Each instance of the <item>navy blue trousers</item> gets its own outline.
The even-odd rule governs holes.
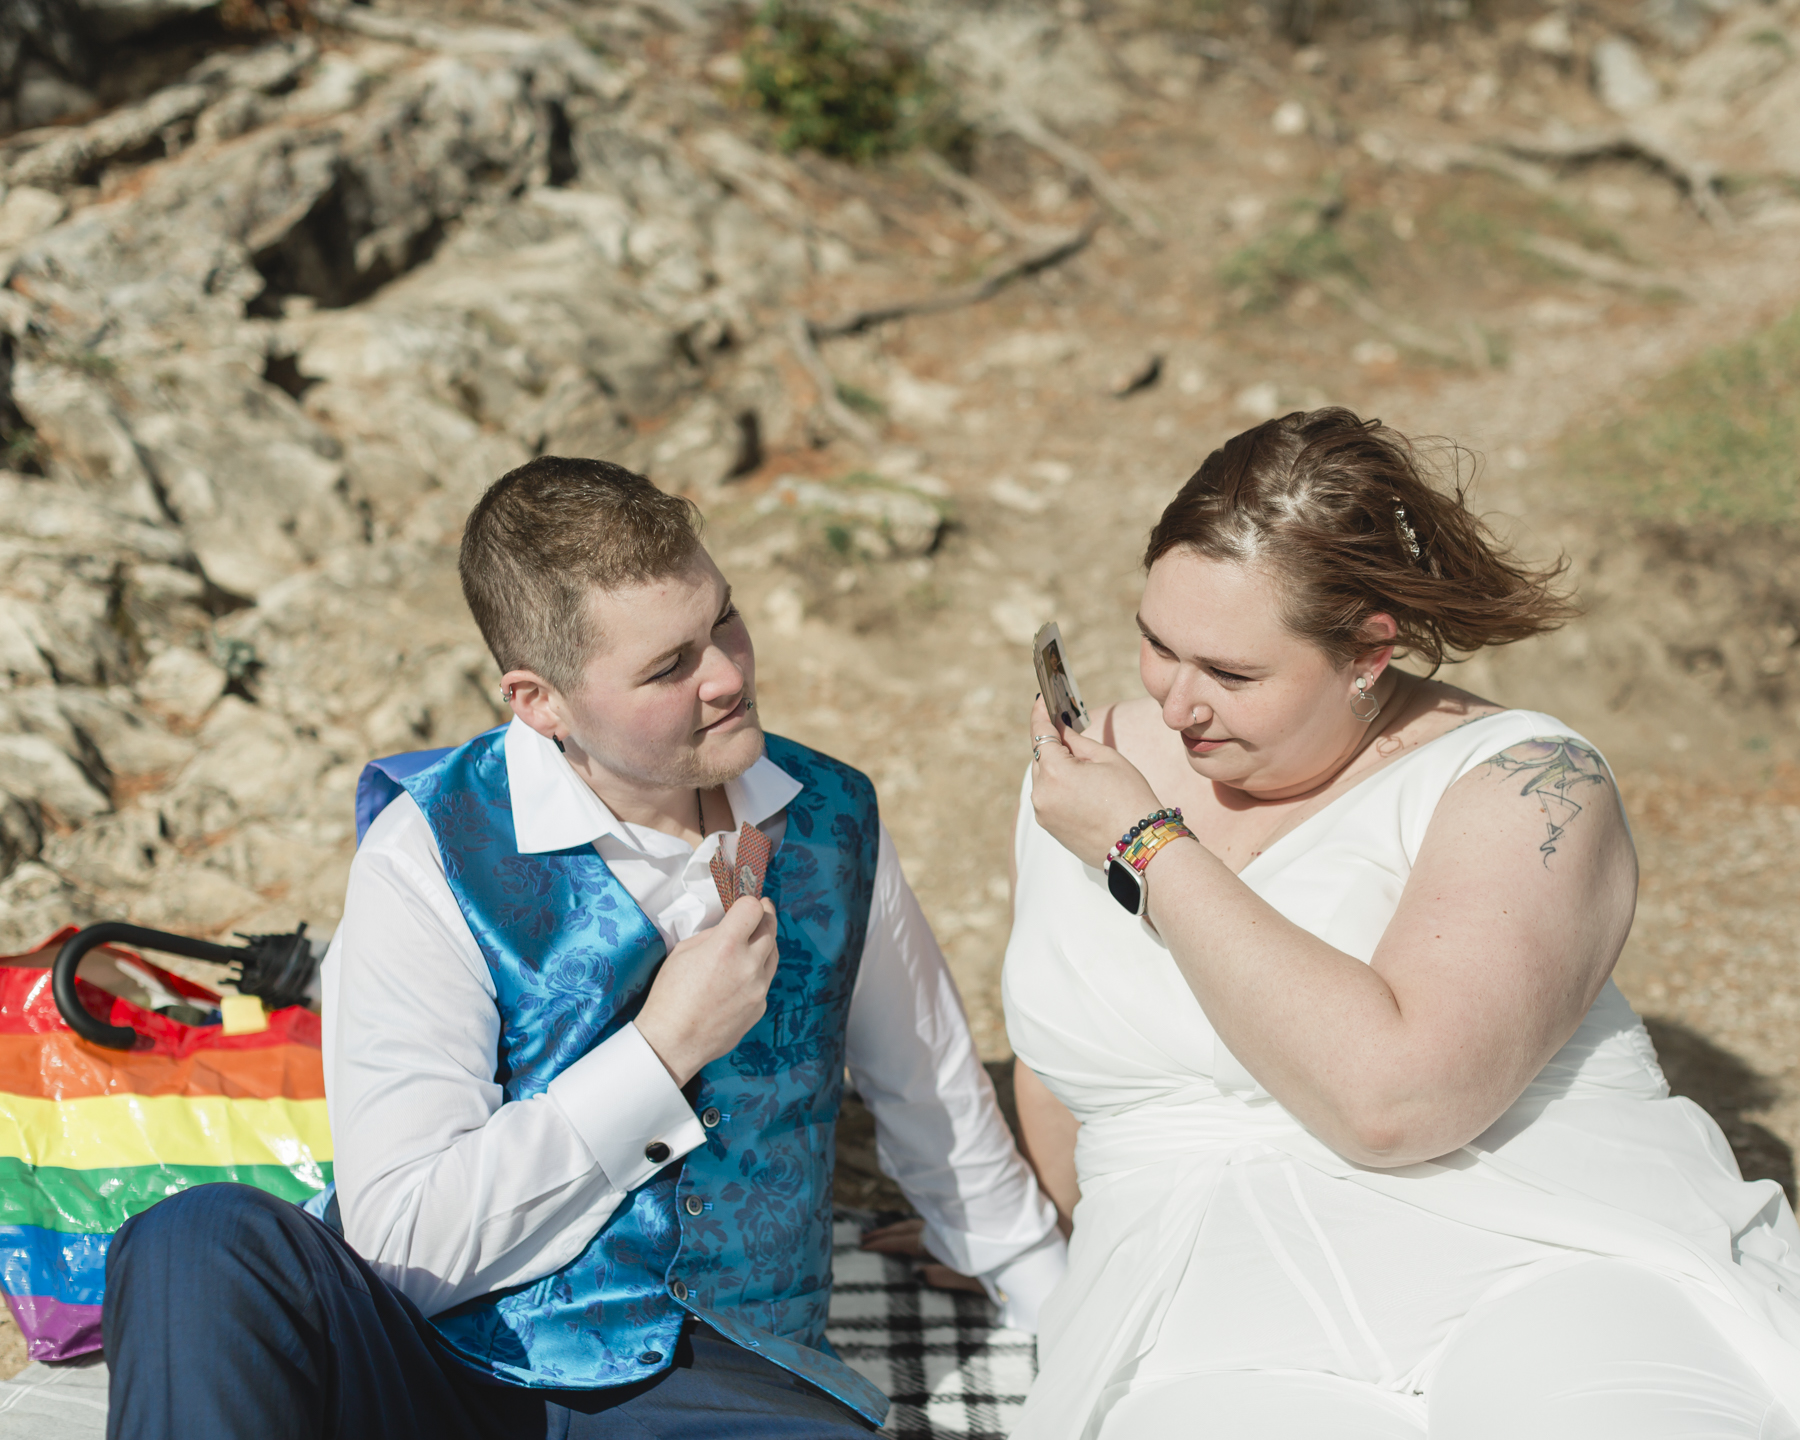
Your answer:
[[[865,1440],[872,1427],[848,1407],[768,1361],[690,1321],[670,1369],[630,1386],[594,1391],[545,1391],[493,1384],[458,1362],[415,1306],[378,1276],[334,1231],[292,1205],[247,1186],[213,1183],[178,1194],[126,1222],[112,1242],[107,1261],[102,1335],[112,1380],[107,1440],[523,1440]]]

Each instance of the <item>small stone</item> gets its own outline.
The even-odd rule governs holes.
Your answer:
[[[1544,16],[1527,28],[1524,36],[1526,44],[1541,54],[1558,59],[1566,58],[1573,54],[1574,43],[1567,16],[1560,11],[1554,11]]]
[[[1292,137],[1304,134],[1309,127],[1307,111],[1301,102],[1291,99],[1280,103],[1271,119],[1271,128],[1277,136]]]
[[[743,62],[736,53],[726,52],[710,58],[703,67],[703,72],[710,81],[722,87],[734,88],[743,84],[745,73]]]
[[[1010,476],[1000,476],[989,487],[989,495],[998,503],[1021,514],[1034,515],[1043,513],[1048,507],[1049,502],[1043,495],[1020,484]]]
[[[1270,418],[1280,406],[1280,392],[1274,382],[1262,382],[1243,388],[1237,394],[1234,401],[1235,409],[1243,415],[1260,419]]]
[[[990,617],[1004,639],[1014,644],[1027,647],[1032,645],[1037,632],[1045,622],[1054,617],[1055,605],[1051,596],[1016,585],[1009,594],[990,608]],[[1065,621],[1061,627],[1065,633],[1071,628]]]
[[[800,634],[805,615],[804,597],[798,587],[790,585],[777,588],[764,599],[761,609],[773,632],[782,636],[792,636]]]
[[[1596,44],[1592,57],[1593,81],[1596,94],[1603,104],[1619,115],[1636,114],[1656,104],[1661,98],[1661,87],[1648,70],[1636,45],[1624,37],[1611,36]]]
[[[1370,339],[1356,343],[1350,355],[1355,363],[1365,368],[1374,369],[1390,368],[1398,365],[1400,358],[1398,348],[1387,342]]]

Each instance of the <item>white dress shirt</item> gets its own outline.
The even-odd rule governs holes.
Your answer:
[[[629,1192],[664,1167],[645,1159],[645,1145],[660,1139],[676,1159],[704,1143],[704,1126],[635,1025],[627,1024],[558,1075],[539,1097],[508,1103],[495,1077],[501,1023],[492,976],[450,889],[430,827],[410,795],[399,796],[372,823],[351,866],[344,915],[323,964],[323,1045],[339,1200],[347,1239],[381,1274],[429,1314],[561,1269],[582,1251]],[[847,1019],[847,1067],[876,1124],[878,1161],[924,1218],[926,1247],[947,1265],[980,1278],[1010,1326],[1035,1331],[1039,1305],[1061,1276],[1066,1254],[1051,1207],[1011,1140],[973,1045],[959,994],[882,826],[868,933]],[[518,851],[537,854],[591,844],[671,947],[723,918],[709,864],[719,846],[734,860],[737,823],[757,825],[779,846],[788,803],[803,787],[766,757],[725,787],[734,830],[707,835],[696,850],[673,836],[617,820],[548,740],[515,720],[503,739]]]

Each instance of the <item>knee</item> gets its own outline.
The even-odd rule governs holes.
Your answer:
[[[115,1235],[107,1257],[108,1278],[147,1263],[157,1268],[175,1267],[194,1275],[213,1274],[293,1248],[311,1221],[299,1208],[252,1186],[222,1182],[196,1186],[161,1201],[127,1221]]]

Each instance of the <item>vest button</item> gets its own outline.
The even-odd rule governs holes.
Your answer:
[[[669,1289],[674,1299],[682,1303],[688,1298],[689,1292],[685,1284],[679,1281],[671,1282]]]
[[[659,1141],[654,1141],[645,1147],[644,1155],[647,1160],[659,1165],[665,1162],[670,1158],[671,1152],[670,1148],[666,1143]]]
[[[690,1195],[683,1201],[683,1208],[689,1216],[698,1216],[704,1211],[704,1204],[698,1196]]]
[[[659,1364],[663,1358],[662,1353],[654,1350],[648,1350],[641,1353],[638,1359],[641,1364],[650,1365]]]
[[[715,1128],[720,1124],[722,1117],[720,1110],[716,1107],[709,1107],[703,1111],[700,1118],[704,1128]]]

